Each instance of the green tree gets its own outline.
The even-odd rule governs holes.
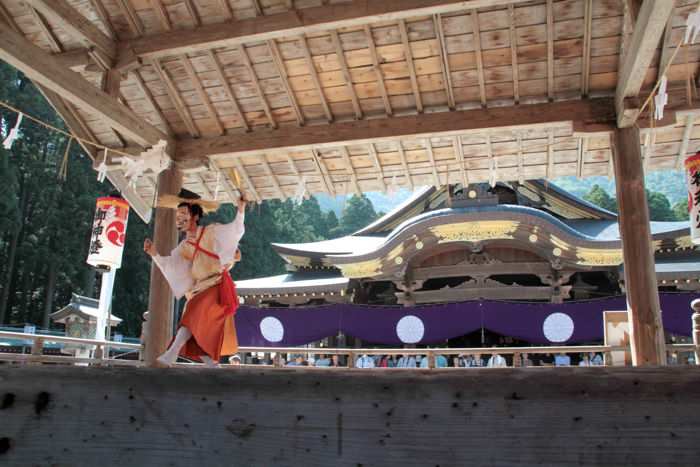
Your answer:
[[[650,219],[654,221],[672,221],[676,220],[676,216],[672,209],[667,197],[663,194],[658,192],[651,192],[647,190],[647,200],[649,209]]]
[[[339,222],[337,216],[333,210],[331,210],[326,213],[324,220],[327,234],[327,238],[332,238],[332,232],[337,231],[338,225],[339,227]]]
[[[675,217],[675,220],[680,221],[689,221],[688,203],[688,199],[677,203],[673,206],[672,210]]]
[[[615,198],[610,196],[601,186],[596,184],[591,189],[588,193],[583,196],[584,199],[602,208],[612,212],[617,212],[617,203]]]
[[[353,195],[348,201],[343,211],[343,215],[337,228],[331,233],[333,237],[347,235],[364,228],[378,218],[371,201],[363,193],[361,196]]]

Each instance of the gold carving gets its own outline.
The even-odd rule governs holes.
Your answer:
[[[290,255],[283,255],[284,258],[292,264],[296,266],[300,266],[302,267],[311,265],[311,259],[307,257]]]
[[[514,232],[518,229],[519,222],[515,221],[475,221],[435,226],[428,229],[439,239],[438,243],[457,242],[464,241],[473,242],[496,239],[514,239]]]
[[[376,259],[362,262],[345,264],[337,264],[336,266],[341,269],[343,276],[349,278],[359,278],[372,277],[378,275],[381,270],[381,261]]]
[[[617,266],[623,262],[623,253],[621,249],[600,249],[582,248],[580,247],[576,249],[576,254],[578,258],[578,264],[593,266]]]
[[[553,235],[550,235],[550,240],[552,244],[564,251],[566,251],[570,250],[570,247],[568,243],[561,239]]]

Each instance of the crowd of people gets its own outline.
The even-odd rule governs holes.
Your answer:
[[[320,367],[344,367],[353,366],[357,368],[431,368],[458,367],[462,368],[479,367],[495,368],[516,366],[521,367],[549,366],[554,367],[577,366],[604,366],[603,354],[591,352],[571,354],[561,353],[554,355],[550,353],[536,354],[521,353],[515,358],[520,359],[514,362],[514,355],[507,355],[503,356],[498,353],[490,353],[460,354],[451,358],[440,354],[434,356],[434,364],[430,365],[429,356],[408,354],[400,355],[372,355],[364,354],[355,358],[354,365],[348,365],[349,357],[345,355],[307,354],[291,354],[278,357],[280,366],[297,367],[303,366]],[[233,365],[248,364],[274,364],[272,357],[261,358],[257,356],[248,356],[244,362],[238,354],[229,358],[229,363]]]

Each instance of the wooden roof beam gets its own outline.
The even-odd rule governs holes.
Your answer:
[[[274,118],[256,73],[244,45],[240,45],[237,49],[250,77],[251,81],[255,88],[264,111],[269,121],[272,128],[277,128],[277,123]]]
[[[236,167],[236,171],[242,176],[247,185],[249,190],[251,191],[253,195],[255,200],[262,201],[262,199],[257,191],[244,166],[240,159],[236,159],[234,162]],[[237,179],[236,174],[233,169],[229,169],[229,175],[231,180]],[[236,186],[240,193],[243,187]]]
[[[402,141],[397,141],[397,147],[400,157],[406,181],[411,191],[413,191],[415,188],[410,172],[407,161],[407,158],[405,154],[405,151],[401,142]]]
[[[167,72],[159,61],[155,61],[152,65],[160,79],[165,85],[166,94],[169,96],[175,107],[177,112],[193,138],[198,138],[200,135],[199,131],[194,122],[185,102],[182,98]]]
[[[165,128],[167,133],[171,136],[174,135],[167,119],[158,105],[151,91],[146,84],[137,69],[131,75],[134,79],[137,85],[144,95],[146,99],[149,103],[154,112],[158,117],[161,123]]]
[[[592,0],[584,0],[584,33],[582,67],[581,92],[582,96],[587,97],[589,93],[590,89],[591,59],[592,21],[592,11],[593,9]]]
[[[334,197],[336,193],[333,184],[327,169],[323,160],[317,149],[313,148],[312,147],[311,152],[314,163],[326,189],[327,193],[328,193]]]
[[[180,60],[197,92],[201,100],[207,108],[208,112],[216,127],[219,134],[224,135],[225,130],[219,118],[216,110],[208,94],[204,88],[195,70],[187,56],[181,56]]]
[[[311,78],[318,94],[328,122],[332,122],[334,118],[323,90],[317,70],[309,49],[306,37],[302,35],[299,40],[303,54],[309,68]]]
[[[389,96],[385,84],[383,72],[380,66],[379,59],[371,28],[369,25],[365,25],[364,30],[370,54],[377,78],[377,82],[380,92],[381,93],[387,116],[392,116],[393,112]]]
[[[57,59],[30,42],[22,35],[9,28],[0,28],[0,58],[24,73],[31,80],[49,89],[75,105],[97,115],[110,126],[143,147],[149,147],[161,140],[169,140],[168,136],[105,93],[100,90],[80,75],[62,66]]]
[[[554,33],[553,6],[553,0],[547,0],[546,7],[546,31],[547,53],[547,96],[550,101],[554,99]]]
[[[253,133],[220,136],[196,139],[179,139],[178,144],[178,159],[199,159],[212,155],[255,154],[259,151],[280,150],[289,150],[293,148],[328,147],[401,139],[406,137],[417,138],[444,136],[448,137],[471,133],[479,133],[486,129],[516,129],[540,125],[569,124],[578,131],[612,131],[615,118],[613,100],[607,98],[535,104],[525,104],[514,107],[497,107],[394,117],[390,119],[368,119],[356,121],[335,122],[331,124],[282,127],[275,129],[260,129]]]
[[[161,0],[150,0],[151,6],[153,10],[154,10],[159,21],[163,27],[164,31],[168,31],[172,30],[172,24],[170,20],[169,15],[166,9]]]
[[[477,10],[475,8],[471,13],[474,52],[476,60],[478,80],[479,81],[480,97],[482,107],[485,107],[487,103],[485,84],[484,72],[480,33],[480,27]]]
[[[616,102],[617,118],[618,127],[623,128],[632,126],[639,116],[639,108],[625,108],[625,99],[638,96],[646,73],[662,36],[669,17],[673,12],[674,2],[665,0],[644,0],[639,11],[629,47],[625,52],[623,59],[623,64],[618,76],[618,80],[615,98]]]
[[[250,130],[250,126],[246,120],[243,112],[242,111],[237,98],[227,78],[226,77],[219,59],[213,51],[208,51],[208,57],[212,63],[218,79],[224,90],[236,113],[239,117],[242,125],[246,132]]]
[[[112,24],[108,13],[101,0],[89,0],[90,4],[95,11],[97,16],[103,24],[107,32],[108,37],[112,39],[116,39],[117,35]]]
[[[441,69],[443,76],[445,90],[448,103],[448,107],[453,111],[455,107],[455,102],[452,81],[451,69],[450,67],[443,27],[441,15],[434,15],[433,18],[434,27],[440,49],[441,63]]]
[[[404,52],[405,59],[409,73],[413,93],[415,101],[416,108],[419,113],[423,113],[423,105],[415,68],[411,46],[409,41],[407,28],[405,20],[401,19],[398,23]]]
[[[278,193],[281,200],[283,200],[287,198],[281,186],[277,177],[274,173],[271,167],[264,154],[261,154],[260,157],[263,168],[269,179],[272,181],[273,185]]]
[[[464,152],[461,139],[458,135],[453,138],[453,148],[455,155],[455,157],[459,165],[462,178],[462,183],[465,188],[469,185],[467,173],[465,169],[465,161]]]
[[[100,30],[93,22],[88,19],[65,0],[26,0],[31,7],[38,11],[53,24],[59,26],[71,36],[83,43],[84,47],[89,48],[94,47],[100,50],[104,54],[112,59],[116,58],[116,45],[114,41]]]
[[[355,91],[352,79],[342,45],[337,31],[331,30],[330,34],[341,69],[343,75],[345,80],[355,113],[356,119],[361,119],[363,115],[362,109],[360,105],[359,100]]]
[[[298,125],[302,126],[306,123],[297,101],[293,89],[292,89],[288,78],[288,74],[283,60],[275,40],[267,41],[268,48],[279,76],[284,88],[291,106],[295,114]]]
[[[514,103],[518,104],[520,99],[519,90],[519,70],[518,65],[517,42],[517,35],[515,25],[515,12],[514,7],[511,3],[508,7],[509,28],[511,55],[511,62],[513,77],[513,83]]]
[[[114,0],[127,22],[135,37],[138,37],[143,35],[144,28],[142,23],[136,12],[131,4],[129,0]]]
[[[355,27],[378,21],[396,21],[409,18],[462,11],[467,7],[473,9],[499,6],[515,3],[522,3],[530,0],[470,0],[467,6],[464,0],[352,0],[347,2],[303,9],[303,15],[297,9],[276,14],[202,26],[187,30],[172,31],[126,41],[120,44],[120,49],[133,50],[136,57],[148,61],[161,57],[173,56],[224,47],[235,47],[241,44],[331,31],[351,27]]]
[[[375,147],[373,143],[370,143],[368,146],[369,153],[374,163],[377,174],[377,179],[379,183],[382,188],[382,192],[387,192],[387,187],[384,178],[383,168],[382,167]]]
[[[430,138],[425,138],[424,145],[426,149],[428,157],[431,167],[435,187],[438,188],[442,186],[439,177],[437,170],[432,144]]]
[[[362,192],[359,185],[357,175],[355,171],[348,151],[346,146],[341,146],[340,149],[341,156],[342,156],[345,163],[350,174],[352,184],[353,184],[356,194],[360,195]]]

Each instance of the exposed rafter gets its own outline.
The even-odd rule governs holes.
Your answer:
[[[387,188],[384,179],[384,175],[382,166],[377,154],[376,149],[373,143],[370,143],[368,146],[369,153],[372,160],[375,166],[376,174],[379,184],[382,188],[382,192],[386,192]]]
[[[120,9],[135,37],[143,36],[144,27],[138,15],[131,4],[129,0],[114,0]]]
[[[437,40],[440,48],[441,65],[441,69],[443,76],[444,85],[448,103],[448,107],[451,109],[455,109],[455,103],[449,59],[445,40],[441,15],[433,15],[433,23]]]
[[[411,47],[409,41],[407,28],[405,20],[401,19],[398,23],[403,47],[404,55],[408,70],[415,102],[416,108],[419,113],[423,113],[423,106],[422,99],[416,73]]]
[[[0,58],[21,71],[35,82],[42,85],[78,106],[97,115],[110,126],[142,146],[150,146],[162,139],[168,140],[167,135],[103,92],[79,75],[63,67],[57,59],[31,43],[21,35],[9,28],[0,28]]]
[[[361,119],[363,115],[361,107],[356,93],[354,87],[349,69],[342,45],[337,31],[333,30],[330,34],[335,50],[336,55],[351,99],[356,118]]]
[[[546,26],[547,58],[547,96],[550,100],[554,100],[554,90],[555,86],[554,79],[554,31],[553,8],[553,0],[546,0]]]
[[[426,138],[424,141],[424,146],[425,146],[433,176],[434,185],[439,188],[442,184],[437,171],[437,167],[434,155],[432,144],[430,138]],[[449,173],[448,176],[449,179]]]
[[[250,77],[251,81],[255,88],[262,107],[269,121],[272,128],[277,128],[277,123],[273,117],[272,112],[265,96],[264,90],[262,88],[254,68],[249,57],[245,46],[241,45],[237,50]]]
[[[208,94],[204,88],[193,67],[188,57],[186,56],[180,57],[180,61],[194,86],[202,102],[206,107],[211,118],[218,131],[222,136],[225,132],[225,130],[219,119],[218,114]]]
[[[511,64],[513,76],[513,87],[514,103],[518,104],[520,100],[519,83],[518,53],[517,50],[517,35],[515,27],[515,11],[514,7],[511,3],[508,7],[509,35],[511,51]]]
[[[358,182],[358,178],[353,166],[349,153],[346,146],[341,146],[340,151],[341,155],[350,174],[351,179],[351,183],[352,183],[356,194],[360,195],[362,191],[361,190]]]
[[[289,82],[287,71],[275,40],[267,41],[268,48],[285,91],[291,106],[294,111],[297,122],[300,126],[305,124],[305,120]]]
[[[467,173],[465,169],[465,160],[463,148],[461,138],[458,136],[454,136],[452,140],[455,157],[459,165],[462,182],[464,187],[469,186],[468,177]]]
[[[403,146],[400,140],[396,142],[404,173],[405,179],[406,177],[406,182],[409,187],[412,192],[415,188],[410,172],[408,165],[407,160]]]
[[[533,125],[548,125],[565,124],[585,133],[588,122],[596,123],[595,131],[599,131],[603,128],[610,132],[615,117],[611,98],[520,105],[515,107],[498,107],[448,112],[441,112],[395,117],[388,119],[367,119],[358,121],[338,122],[323,126],[309,125],[302,127],[281,127],[277,129],[260,129],[250,133],[195,139],[181,139],[178,144],[178,159],[199,159],[213,155],[238,154],[255,154],[259,151],[274,150],[288,150],[292,148],[327,147],[383,141],[408,137],[423,138],[481,132],[485,129],[522,128]]]
[[[592,0],[584,0],[584,34],[583,47],[582,70],[582,76],[581,83],[582,87],[581,92],[582,96],[587,97],[589,93],[590,89],[591,59],[592,27],[592,19],[593,9]]]
[[[467,7],[474,9],[526,2],[530,0],[470,0],[467,6],[463,0],[404,0],[396,1],[352,0],[347,2],[326,6],[306,8],[301,15],[296,9],[272,15],[262,16],[230,22],[205,25],[189,30],[172,31],[126,42],[120,46],[126,49],[133,50],[136,56],[147,61],[160,57],[173,56],[225,47],[234,47],[238,45],[287,37],[298,37],[305,34],[313,34],[366,24],[375,21],[392,21],[436,14],[444,14],[460,11]]]
[[[378,86],[381,94],[387,116],[391,116],[393,112],[390,99],[387,91],[383,73],[379,61],[379,57],[376,48],[371,27],[369,25],[365,25],[364,30],[372,63],[376,73]]]
[[[616,94],[617,123],[620,128],[632,126],[638,117],[639,108],[625,108],[625,99],[635,97],[639,94],[646,73],[656,50],[674,6],[674,2],[659,0],[645,0],[639,11],[629,47],[625,52],[621,69],[618,75]]]
[[[474,51],[477,68],[477,73],[479,85],[481,105],[486,106],[487,102],[487,98],[486,94],[484,72],[482,52],[480,33],[480,26],[477,9],[475,9],[471,12],[472,28]]]
[[[227,78],[226,77],[220,62],[217,56],[213,51],[209,51],[208,54],[209,59],[212,64],[218,80],[219,81],[241,122],[242,127],[247,131],[250,131],[250,127],[241,109],[237,98]]]
[[[238,174],[243,177],[249,191],[253,193],[254,199],[260,202],[262,199],[257,191],[244,166],[240,159],[235,159],[234,162]],[[231,180],[237,179],[235,169],[229,169],[229,175]],[[240,192],[244,187],[237,186]]]
[[[324,93],[323,87],[320,81],[317,70],[309,49],[306,37],[302,35],[299,40],[303,54],[305,59],[315,88],[319,96],[319,98],[328,122],[332,122],[334,118]]]
[[[116,57],[116,44],[95,25],[72,6],[65,0],[25,0],[35,9],[42,13],[46,18],[54,24],[59,26],[73,38],[82,42],[83,46],[87,48],[95,48],[107,56],[113,59]]]
[[[172,102],[175,107],[178,114],[187,128],[190,134],[194,138],[198,138],[200,135],[199,131],[194,122],[188,108],[171,79],[167,71],[159,61],[154,61],[152,66],[161,80],[165,85],[165,89]]]

